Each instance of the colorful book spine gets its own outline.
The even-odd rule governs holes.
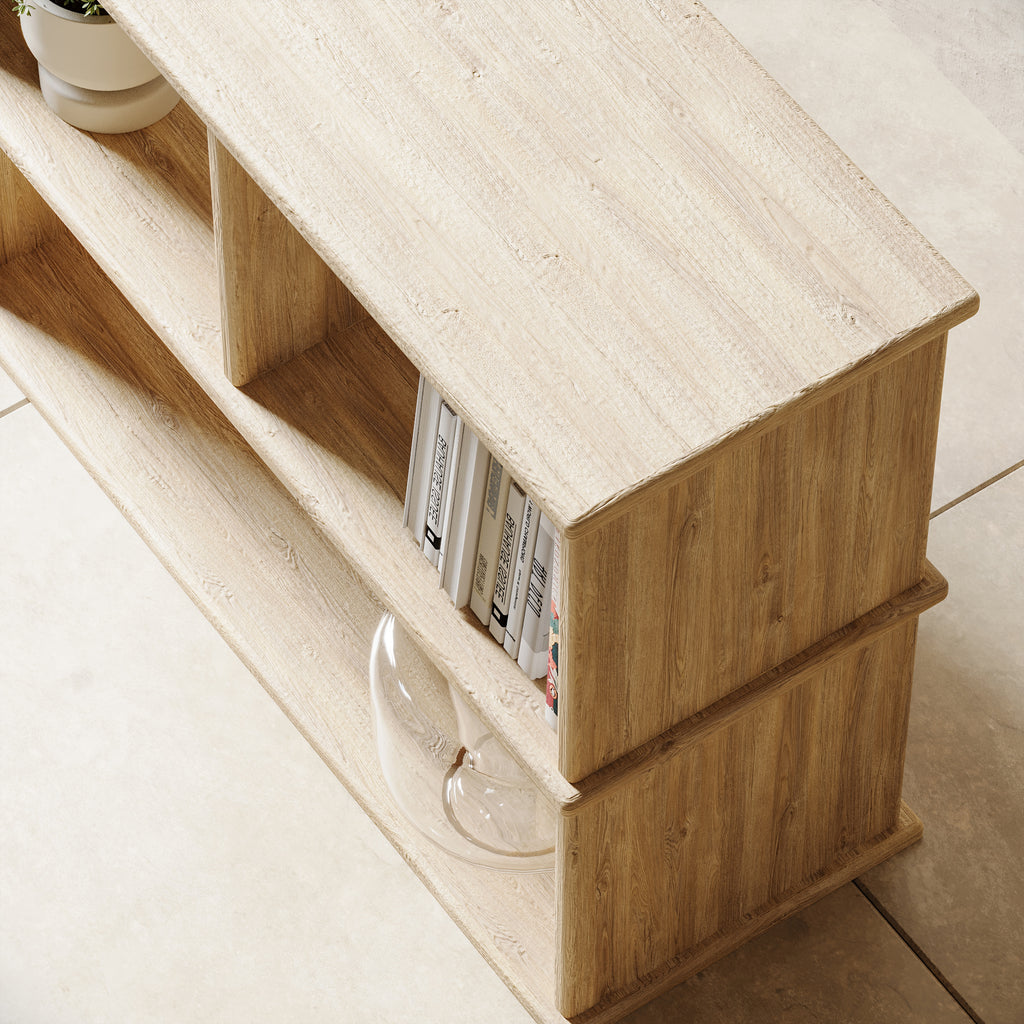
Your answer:
[[[508,619],[514,570],[525,504],[525,494],[517,484],[511,481],[508,495],[496,570],[491,616],[489,624],[490,631],[499,644],[504,643]]]
[[[534,551],[518,658],[519,667],[532,679],[544,678],[547,672],[549,648],[552,552],[554,535],[554,528],[547,516],[542,511],[538,518],[536,543]]]
[[[510,480],[501,463],[491,455],[477,550],[470,603],[471,609],[485,627],[490,625],[497,562],[506,510]]]
[[[532,498],[527,496],[525,500],[522,522],[518,538],[506,629],[503,644],[505,650],[513,659],[517,659],[521,643],[529,586],[538,531],[539,510]]]
[[[558,700],[559,634],[559,611],[560,561],[560,535],[556,532],[553,539],[549,642],[548,649],[547,694],[546,719],[553,728],[557,728]]]

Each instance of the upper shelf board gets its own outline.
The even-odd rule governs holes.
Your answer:
[[[608,505],[660,475],[672,474],[705,448],[803,398],[897,343],[924,340],[973,314],[978,296],[708,12],[692,0],[655,5],[634,0],[447,0],[308,0],[270,18],[263,0],[211,5],[204,0],[109,0],[108,7],[385,330],[511,467],[563,530],[582,529]]]

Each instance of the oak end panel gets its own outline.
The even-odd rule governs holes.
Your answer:
[[[675,483],[651,486],[649,495],[590,531],[562,540],[563,628],[560,673],[560,769],[569,782],[579,781],[921,581],[923,577],[945,343],[942,334],[836,393],[781,415],[772,430],[723,443],[718,455]]]
[[[220,279],[225,371],[231,383],[241,386],[368,315],[342,283],[210,131],[209,144],[216,245]]]
[[[691,740],[681,737],[672,758],[634,776],[603,799],[560,819],[560,884],[558,1008],[567,1017],[618,1003],[676,969],[708,944],[743,931],[754,917],[771,916],[782,903],[800,904],[800,893],[815,886],[898,827],[917,616],[913,614],[870,643],[856,647],[794,687],[769,693],[711,731],[695,728]]]

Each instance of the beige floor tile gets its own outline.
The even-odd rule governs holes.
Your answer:
[[[904,791],[907,802],[923,818],[926,838],[906,854],[866,875],[868,887],[988,1024],[1020,1024],[1024,1015],[1024,625],[1024,471],[1017,471],[935,518],[931,525],[929,557],[950,581],[949,599],[921,617]]]
[[[0,419],[0,793],[0,1019],[6,1024],[87,1024],[104,1021],[144,1021],[148,1024],[327,1022],[338,1024],[448,1023],[457,1020],[528,1024],[528,1016],[380,834],[30,407]]]
[[[1024,457],[1024,291],[1019,287],[1024,271],[1024,157],[916,43],[916,38],[904,34],[872,0],[779,0],[771,4],[754,4],[741,0],[712,0],[711,9],[878,186],[973,285],[982,297],[981,312],[950,335],[932,508],[939,508]],[[1024,92],[1024,63],[1020,61],[996,84],[1019,108]],[[991,11],[986,2],[971,9]]]
[[[23,395],[11,379],[4,369],[0,366],[0,415],[23,399]]]
[[[1024,75],[1024,5],[1017,0],[987,0],[967,4],[960,0],[875,0],[902,32],[930,56],[943,73],[967,95],[1010,140],[1020,152],[1024,154],[1024,92],[1007,88],[1007,83]]]
[[[690,980],[627,1018],[628,1024],[665,1024],[682,1021],[703,1024],[744,1024],[748,1022],[783,1022],[789,1024],[968,1024],[970,1019],[854,886],[849,884],[813,906],[782,923]]]

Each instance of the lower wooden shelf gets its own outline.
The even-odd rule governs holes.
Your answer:
[[[553,1010],[555,909],[554,874],[508,875],[456,862],[413,830],[398,813],[377,771],[367,676],[369,646],[383,609],[226,420],[74,241],[64,236],[0,268],[0,348],[7,371],[318,753],[530,1012],[546,1024],[565,1020]]]

